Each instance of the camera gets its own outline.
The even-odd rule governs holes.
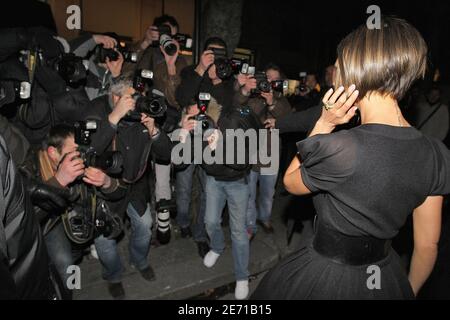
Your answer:
[[[0,81],[0,107],[7,104],[12,103],[17,100],[25,100],[30,98],[31,94],[31,85],[29,82],[9,81]]]
[[[192,51],[193,47],[193,40],[189,35],[185,34],[177,33],[173,38],[179,43],[181,51]]]
[[[221,48],[211,48],[210,50],[212,51],[215,57],[215,62],[217,76],[222,80],[230,78],[234,73],[233,65],[232,60],[228,59],[226,50]]]
[[[136,101],[135,112],[147,114],[150,118],[159,118],[164,117],[167,110],[167,106],[164,95],[159,95],[157,91],[153,90],[150,96],[143,96],[138,93],[134,94],[133,97]]]
[[[86,79],[87,75],[87,71],[86,67],[82,58],[76,56],[72,53],[64,54],[57,59],[54,63],[54,68],[58,73],[64,80],[68,85],[75,85],[80,82]]]
[[[202,133],[210,129],[214,129],[215,128],[215,124],[214,122],[206,113],[208,109],[208,106],[211,100],[211,95],[208,93],[200,93],[197,100],[198,109],[200,110],[199,114],[191,118],[201,124],[195,129],[193,133]]]
[[[92,167],[97,168],[105,172],[106,174],[111,175],[119,174],[122,170],[123,162],[123,158],[121,152],[106,152],[100,156],[90,147],[91,141],[91,135],[97,131],[97,122],[93,120],[87,120],[89,121],[77,122],[74,124],[75,136],[75,143],[79,145],[80,158],[82,159],[86,167]]]
[[[173,206],[170,200],[162,199],[156,204],[157,218],[157,238],[160,244],[165,245],[169,243],[171,238],[170,212]]]
[[[308,91],[308,87],[306,86],[306,82],[307,72],[301,72],[299,73],[300,79],[300,83],[298,88],[300,92],[306,92]]]
[[[177,47],[173,40],[171,33],[171,29],[170,26],[164,25],[161,26],[157,28],[160,35],[159,42],[160,43],[156,43],[156,47],[158,45],[162,46],[164,51],[169,55],[171,56],[175,55],[177,51]]]
[[[25,100],[30,98],[31,94],[31,84],[29,81],[28,71],[26,67],[22,64],[20,60],[16,59],[10,59],[0,64],[0,107],[14,102],[17,100]]]
[[[97,51],[96,54],[97,58],[100,63],[106,63],[107,57],[111,61],[117,61],[119,58],[119,53],[121,53],[123,57],[125,62],[136,63],[137,63],[138,58],[138,54],[135,52],[128,50],[126,46],[125,45],[121,43],[114,49],[105,49],[102,45],[97,47]]]
[[[137,91],[141,93],[145,92],[146,88],[146,84],[153,80],[154,74],[152,71],[145,69],[140,69],[136,71],[133,81],[133,88]]]
[[[254,75],[255,80],[256,78],[257,84],[257,88],[252,91],[253,95],[254,94],[268,93],[272,91],[277,92],[284,93],[287,91],[289,82],[284,80],[276,80],[271,82],[269,81],[265,72],[258,72],[254,73]],[[253,72],[254,68],[250,67],[249,69]]]

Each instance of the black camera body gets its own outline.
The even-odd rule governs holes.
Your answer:
[[[172,56],[177,53],[177,47],[174,42],[175,39],[179,44],[181,50],[186,51],[192,51],[193,47],[193,39],[189,35],[185,34],[178,33],[174,36],[172,36],[171,30],[170,26],[166,25],[160,25],[157,29],[160,35],[159,40],[152,43],[152,47],[157,47],[162,46],[164,50],[168,55]]]
[[[72,53],[67,54],[63,54],[53,63],[53,67],[64,80],[68,86],[73,86],[79,83],[87,78],[87,70],[82,58],[76,56]]]
[[[181,51],[187,51],[191,52],[193,49],[193,40],[189,35],[185,34],[177,33],[173,38],[179,43]]]
[[[120,43],[115,49],[106,49],[101,45],[97,47],[97,51],[96,54],[97,58],[100,63],[106,63],[107,58],[111,61],[117,61],[119,58],[119,53],[121,53],[123,57],[125,62],[136,63],[137,63],[138,58],[138,54],[135,52],[128,50],[126,46],[122,46]]]
[[[230,78],[234,73],[232,60],[228,59],[226,50],[221,48],[210,48],[213,53],[215,57],[215,61],[214,63],[216,67],[216,72],[218,77],[223,80]]]
[[[154,119],[164,118],[166,114],[167,110],[167,104],[164,96],[156,93],[154,89],[150,94],[150,96],[145,96],[138,92],[135,93],[132,97],[136,103],[134,111],[130,111],[124,119],[125,121],[134,122],[141,122],[141,114],[143,113]]]
[[[97,168],[103,171],[109,175],[114,175],[118,174],[122,171],[123,161],[122,154],[119,152],[106,152],[100,156],[90,147],[91,141],[91,135],[97,131],[97,122],[92,120],[80,122],[74,123],[75,137],[75,143],[79,145],[80,158],[83,160],[86,168],[91,167]]]
[[[252,91],[252,93],[256,95],[259,94],[264,93],[268,93],[272,91],[277,92],[283,93],[287,90],[288,86],[288,81],[282,80],[277,80],[270,82],[264,72],[257,72],[253,75],[257,82],[257,88]]]

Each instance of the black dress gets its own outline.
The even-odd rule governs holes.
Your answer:
[[[450,194],[450,151],[441,143],[425,136],[413,128],[404,128],[373,124],[368,124],[351,130],[329,135],[318,135],[298,143],[299,155],[302,161],[301,173],[304,184],[315,194],[314,200],[319,223],[329,226],[346,236],[357,237],[367,236],[385,240],[394,238],[405,223],[408,216],[430,196]],[[391,249],[386,258],[374,264],[380,268],[381,282],[381,289],[370,290],[367,284],[370,275],[367,265],[354,266],[336,262],[318,253],[311,244],[285,259],[266,275],[251,298],[259,300],[270,299],[410,299],[414,296],[405,271],[401,265],[397,254]]]

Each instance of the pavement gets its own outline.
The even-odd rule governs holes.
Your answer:
[[[126,270],[123,279],[123,283],[126,293],[126,299],[133,300],[164,300],[213,299],[230,300],[234,299],[234,280],[230,235],[229,229],[225,225],[224,230],[227,246],[225,251],[213,268],[209,269],[204,266],[202,260],[198,254],[195,242],[191,239],[182,239],[179,232],[175,227],[172,233],[172,239],[168,245],[150,248],[149,261],[155,272],[156,281],[148,282],[142,278],[138,271],[129,265],[127,255],[128,236],[127,232],[119,244],[119,251]],[[298,232],[294,222],[286,218],[286,214],[295,202],[291,196],[280,194],[275,199],[272,219],[275,233],[267,234],[260,229],[251,243],[250,254],[250,289],[252,293],[265,273],[276,264],[283,257],[299,248],[304,240],[306,232]],[[81,264],[81,289],[74,292],[74,300],[111,300],[106,284],[101,275],[101,267],[99,261],[87,255]]]

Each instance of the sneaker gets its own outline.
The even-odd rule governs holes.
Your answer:
[[[96,248],[94,244],[93,243],[90,247],[90,253],[93,258],[97,260],[99,260],[98,254]]]
[[[215,265],[217,261],[220,256],[220,255],[212,251],[209,251],[204,258],[204,264],[207,268],[211,268]]]
[[[185,227],[187,228],[180,228],[181,236],[184,240],[184,238],[188,238],[192,237],[192,233],[190,229],[190,227]]]
[[[244,300],[248,297],[249,291],[249,284],[248,280],[243,280],[245,281],[237,281],[236,286],[235,292],[235,296],[236,300]]]
[[[200,241],[202,242],[197,242],[198,252],[199,255],[203,260],[207,254],[210,250],[208,243],[204,241]]]
[[[108,283],[108,290],[112,297],[116,300],[121,300],[125,299],[125,291],[123,287],[122,283]]]
[[[151,266],[139,271],[142,277],[146,280],[150,282],[150,281],[154,281],[156,279],[155,274]]]

